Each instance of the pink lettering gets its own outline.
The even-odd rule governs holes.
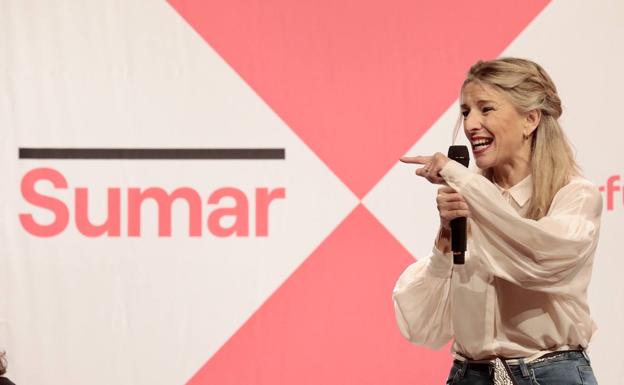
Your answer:
[[[134,237],[140,236],[141,232],[141,206],[143,201],[149,198],[155,200],[158,205],[158,233],[160,237],[167,237],[171,236],[171,207],[174,200],[180,198],[186,200],[189,206],[189,236],[201,236],[201,199],[198,193],[194,189],[186,187],[176,189],[173,193],[167,194],[162,188],[153,187],[143,191],[138,188],[128,188],[128,235]]]
[[[184,200],[188,206],[188,235],[192,237],[202,236],[202,198],[195,189],[188,187],[177,188],[171,194],[159,187],[137,188],[127,188],[127,235],[131,237],[140,237],[142,230],[142,216],[146,215],[143,203],[149,200],[155,202],[157,211],[153,217],[158,221],[158,237],[170,237],[172,233],[172,210],[175,200]],[[41,181],[51,183],[55,189],[68,189],[68,182],[59,171],[49,168],[36,168],[25,174],[21,182],[21,192],[24,200],[34,206],[51,211],[54,217],[51,223],[38,223],[31,213],[19,213],[19,219],[23,227],[28,233],[40,237],[53,237],[63,232],[69,223],[71,205],[67,205],[60,199],[37,192],[34,187]],[[223,187],[212,192],[207,199],[207,205],[219,205],[208,213],[206,225],[209,232],[218,237],[245,237],[249,236],[249,224],[250,206],[247,194],[236,187]],[[106,217],[94,224],[89,215],[89,207],[94,205],[89,200],[89,187],[78,187],[74,192],[73,218],[78,232],[87,237],[121,237],[122,217],[121,203],[123,191],[118,187],[107,188],[106,208]],[[286,192],[284,187],[272,189],[264,187],[255,189],[255,235],[261,237],[269,236],[269,208],[275,200],[285,198]],[[233,205],[224,206],[223,201],[229,199],[233,200]]]
[[[107,217],[104,223],[100,225],[93,225],[88,218],[88,188],[76,188],[75,193],[75,200],[76,210],[75,217],[77,229],[84,235],[88,237],[97,237],[106,233],[110,236],[116,237],[120,236],[120,227],[121,223],[120,212],[120,188],[109,188],[107,193],[108,197],[108,202]]]
[[[208,204],[217,204],[224,197],[232,197],[235,201],[235,206],[228,208],[222,208],[216,209],[208,216],[208,227],[211,233],[220,237],[226,237],[233,234],[239,236],[248,236],[248,203],[246,195],[239,189],[230,187],[217,190],[211,194],[208,200]],[[222,227],[220,222],[222,218],[227,216],[233,216],[235,220],[233,225],[229,227]]]
[[[256,227],[255,231],[257,236],[268,236],[268,219],[269,217],[268,212],[269,208],[268,207],[274,199],[285,198],[285,188],[278,188],[268,192],[268,188],[256,188],[256,209],[255,213],[256,217]]]
[[[21,187],[21,191],[22,195],[26,201],[35,206],[47,209],[54,213],[55,219],[49,224],[45,225],[37,223],[31,214],[19,214],[20,221],[24,229],[31,234],[40,237],[50,237],[55,236],[65,230],[69,220],[69,212],[67,206],[61,201],[55,198],[39,194],[35,190],[35,184],[40,181],[48,181],[56,188],[67,188],[67,182],[63,175],[51,168],[38,168],[30,171],[22,178]]]
[[[621,186],[614,184],[620,180],[620,175],[613,175],[608,178],[607,183],[606,189],[607,201],[607,210],[614,210],[614,196],[615,192],[621,191]]]

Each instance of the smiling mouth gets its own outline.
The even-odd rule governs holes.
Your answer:
[[[480,139],[475,139],[471,141],[472,148],[474,154],[478,154],[483,152],[487,150],[490,147],[494,140],[494,138],[478,138]]]

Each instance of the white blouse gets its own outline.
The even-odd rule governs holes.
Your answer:
[[[596,327],[590,316],[587,300],[587,291],[599,235],[602,198],[597,188],[590,182],[580,177],[574,178],[556,194],[546,216],[538,220],[524,218],[531,195],[531,175],[507,190],[454,161],[449,161],[440,172],[447,184],[461,194],[471,210],[471,232],[464,265],[453,265],[451,253],[444,254],[434,246],[432,254],[413,263],[400,275],[393,292],[396,319],[402,335],[414,343],[437,349],[453,339],[452,354],[459,359],[465,357],[476,360],[490,359],[496,356],[511,358],[523,357],[530,361],[547,352],[587,347]]]

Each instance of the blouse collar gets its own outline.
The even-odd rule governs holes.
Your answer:
[[[517,204],[521,207],[525,205],[527,201],[531,198],[532,194],[532,177],[530,173],[529,175],[519,182],[510,188],[506,189],[502,187],[495,182],[494,183],[501,192],[501,193],[508,192]]]

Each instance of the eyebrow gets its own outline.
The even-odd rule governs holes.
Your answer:
[[[489,103],[496,104],[495,102],[491,100],[481,99],[476,101],[477,105],[481,104],[485,104]],[[467,104],[466,105],[465,103],[460,105],[460,108],[465,109],[469,108]]]

